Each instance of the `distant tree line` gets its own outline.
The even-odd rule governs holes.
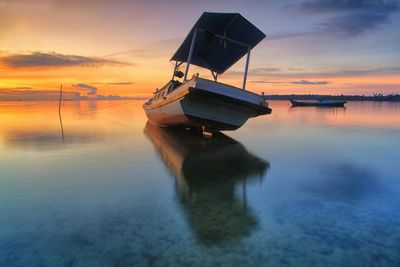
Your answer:
[[[396,102],[400,102],[400,94],[389,94],[385,95],[381,94],[377,94],[366,96],[368,95],[322,95],[310,94],[306,94],[298,95],[292,94],[290,95],[266,95],[263,97],[267,100],[287,100],[291,99],[296,100],[333,100],[356,101],[381,101]]]

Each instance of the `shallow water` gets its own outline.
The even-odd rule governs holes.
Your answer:
[[[274,114],[250,120],[243,128],[208,140],[192,132],[170,131],[147,124],[140,101],[64,102],[60,119],[55,102],[0,102],[0,266],[257,266],[400,266],[400,104],[387,103],[349,102],[346,108],[290,108],[287,101],[270,101]]]

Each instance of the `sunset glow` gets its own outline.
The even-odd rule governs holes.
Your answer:
[[[0,99],[12,100],[53,98],[62,83],[67,97],[73,99],[78,97],[114,96],[147,97],[170,78],[173,64],[169,60],[201,13],[205,11],[224,12],[240,12],[267,34],[267,38],[256,47],[252,53],[247,89],[270,94],[387,94],[400,92],[400,66],[398,62],[400,37],[398,29],[400,25],[399,7],[395,2],[385,1],[367,2],[352,6],[340,3],[322,6],[316,1],[280,1],[222,2],[158,1],[150,5],[145,1],[91,1],[31,0],[0,0]],[[240,86],[243,79],[243,59],[221,76],[221,81]],[[212,77],[207,71],[192,67],[191,73],[200,72],[201,76]]]

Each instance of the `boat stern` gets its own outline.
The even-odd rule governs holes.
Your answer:
[[[263,96],[247,91],[228,85],[199,78],[193,86],[188,88],[189,92],[185,98],[181,100],[182,108],[185,114],[192,122],[198,126],[204,127],[213,130],[235,130],[239,128],[250,118],[264,115],[271,114],[272,110],[268,107],[268,103]]]

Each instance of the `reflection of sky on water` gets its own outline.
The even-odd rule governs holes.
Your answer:
[[[341,201],[350,204],[354,202],[364,200],[362,199],[367,198],[372,194],[377,194],[381,190],[379,182],[379,179],[373,171],[367,167],[362,167],[354,165],[350,163],[339,163],[338,165],[332,166],[322,166],[321,174],[322,180],[317,182],[315,181],[309,183],[308,185],[304,185],[302,189],[313,194],[317,195],[321,198],[325,198],[334,201]]]
[[[27,149],[31,148],[39,150],[45,150],[53,148],[57,149],[64,143],[72,145],[74,144],[76,145],[99,141],[99,136],[92,135],[84,131],[78,132],[69,133],[63,138],[61,132],[51,131],[42,130],[34,131],[28,131],[24,132],[23,130],[16,132],[10,132],[6,134],[5,139],[5,143],[11,147],[18,148]]]
[[[66,102],[63,106],[64,144],[62,140],[56,103],[49,102],[35,103],[0,103],[0,266],[217,266],[221,265],[234,266],[398,266],[400,262],[400,196],[398,153],[400,147],[399,104],[349,103],[345,111],[330,109],[290,109],[287,102],[271,102],[273,115],[250,120],[244,127],[218,139],[208,140],[179,134],[163,134],[161,130],[143,134],[146,121],[139,102]]]

